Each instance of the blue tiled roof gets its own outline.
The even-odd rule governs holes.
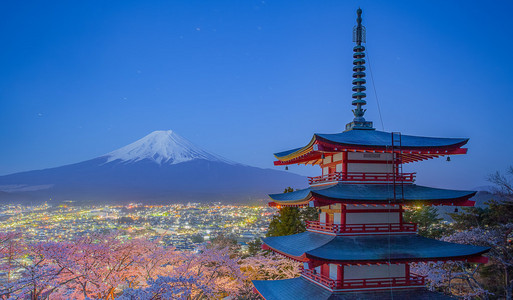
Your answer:
[[[316,134],[317,136],[326,140],[340,144],[355,145],[382,146],[380,147],[391,146],[391,133],[381,131],[365,130],[350,130],[350,131],[334,134]],[[468,142],[468,138],[444,138],[428,137],[405,135],[401,135],[402,147],[444,147],[461,144],[462,145]]]
[[[290,279],[266,281],[253,281],[254,286],[263,297],[267,300],[358,300],[366,299],[373,300],[409,300],[413,299],[418,300],[438,300],[455,299],[440,293],[432,292],[422,288],[418,289],[398,290],[375,291],[359,292],[353,292],[333,293],[301,277]]]
[[[389,184],[357,184],[337,183],[337,184],[312,187],[288,193],[276,194],[270,194],[269,197],[278,203],[285,204],[306,201],[312,197],[319,196],[330,198],[334,200],[369,201],[387,201],[394,198],[394,194],[393,185]],[[414,184],[404,184],[404,201],[416,201],[445,200],[449,201],[455,199],[470,198],[477,192],[473,191],[467,191],[443,189],[421,186]],[[400,192],[399,188],[395,191]]]
[[[300,148],[302,147],[298,148],[297,148],[285,151],[278,153],[273,154],[278,157],[282,157],[288,155],[297,151],[303,148]]]
[[[382,148],[391,146],[391,133],[387,132],[372,130],[361,130],[355,129],[349,131],[333,134],[315,134],[310,144],[317,138],[333,143],[341,145],[354,146],[378,147]],[[403,149],[442,147],[460,147],[464,145],[468,142],[468,138],[444,138],[428,137],[405,135],[401,135],[401,143]],[[278,158],[286,156],[304,148],[304,147],[273,154]]]
[[[263,242],[271,248],[278,251],[292,256],[299,257],[304,254],[308,257],[312,257],[325,260],[350,262],[363,261],[411,260],[419,259],[446,259],[463,257],[468,256],[479,255],[489,250],[489,248],[485,247],[452,243],[426,238],[418,235],[376,235],[354,236],[333,236],[312,232],[304,232],[299,234],[284,236],[263,238]]]

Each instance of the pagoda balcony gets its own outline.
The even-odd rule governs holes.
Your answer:
[[[318,273],[313,269],[304,269],[301,271],[301,275],[314,281],[319,284],[332,290],[338,289],[342,284],[343,283],[339,280],[335,280],[327,276]]]
[[[412,183],[415,181],[416,173],[402,173],[398,174],[392,173],[378,173],[356,172],[336,172],[314,177],[308,177],[309,184],[312,185],[330,182],[339,182],[337,181],[347,182],[370,183],[368,182],[381,183],[389,183],[393,182],[400,183]]]
[[[337,234],[371,234],[390,233],[409,232],[413,233],[417,232],[417,224],[413,223],[389,223],[367,224],[342,224],[324,223],[317,221],[306,221],[306,226],[308,231],[317,231],[330,233]]]
[[[310,279],[330,290],[335,291],[347,290],[376,289],[398,288],[411,287],[421,287],[425,286],[425,277],[420,275],[412,274],[407,277],[399,277],[377,278],[353,279],[336,280],[324,275],[318,273],[313,269],[302,269],[301,275],[306,278]]]
[[[341,284],[339,288],[342,289],[364,289],[369,288],[374,289],[396,287],[421,287],[425,286],[425,277],[419,275],[413,274],[408,277],[402,277],[380,278],[358,279],[345,279]]]

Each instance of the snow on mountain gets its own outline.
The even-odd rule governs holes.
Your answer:
[[[106,163],[116,161],[129,162],[137,162],[146,159],[153,161],[158,164],[177,164],[197,159],[222,162],[230,164],[235,164],[235,163],[217,155],[207,152],[171,130],[165,131],[155,131],[140,139],[128,145],[104,155],[107,159]]]
[[[54,203],[69,201],[76,203],[128,203],[132,202],[151,203],[221,202],[226,203],[267,203],[267,194],[281,192],[286,187],[303,188],[306,184],[305,178],[296,174],[270,169],[263,169],[232,162],[202,149],[172,131],[156,131],[133,143],[100,157],[72,164],[40,170],[36,170],[0,176],[0,203],[12,201],[19,202],[28,201],[33,202],[50,200]]]

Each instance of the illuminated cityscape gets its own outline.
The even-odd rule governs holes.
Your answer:
[[[38,206],[10,205],[0,206],[0,231],[16,231],[23,232],[27,242],[66,241],[79,236],[117,231],[129,238],[144,236],[148,238],[161,238],[164,245],[171,245],[181,250],[193,250],[199,245],[218,235],[226,235],[236,239],[241,244],[264,236],[270,221],[276,210],[275,208],[258,206],[243,206],[223,205],[216,203],[208,205],[195,203],[153,206],[148,205],[134,204],[123,206],[108,205],[90,206],[81,206],[63,205],[53,206],[46,203]]]

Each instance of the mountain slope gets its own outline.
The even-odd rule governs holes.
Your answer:
[[[198,159],[223,162],[233,164],[233,163],[219,156],[207,152],[186,139],[180,136],[171,130],[166,131],[155,131],[141,139],[117,150],[111,152],[105,155],[107,159],[107,163],[119,160],[123,162],[137,162],[146,159],[151,160],[159,164],[176,164],[193,160]]]
[[[199,148],[184,138],[171,131],[156,131],[133,143],[95,159],[55,168],[18,173],[0,177],[0,190],[7,193],[0,193],[0,199],[7,201],[13,198],[22,198],[33,201],[44,201],[50,199],[57,201],[71,200],[86,203],[108,202],[113,203],[139,202],[148,203],[202,202],[249,203],[267,199],[267,193],[281,192],[287,186],[298,188],[307,185],[304,177],[286,172],[247,166],[233,162]]]

